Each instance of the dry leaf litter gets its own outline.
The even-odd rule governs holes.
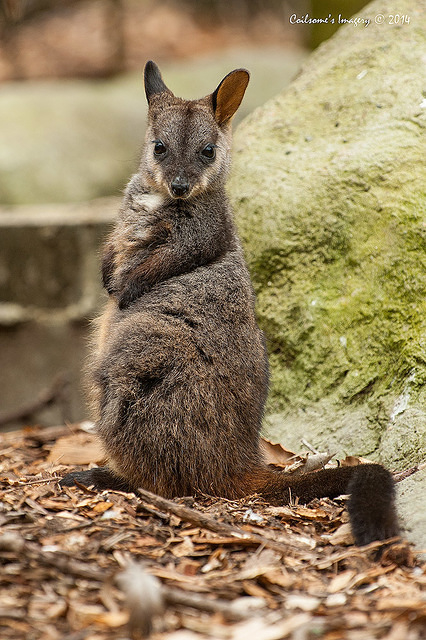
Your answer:
[[[344,500],[317,500],[309,505],[271,507],[256,496],[234,502],[207,496],[166,500],[143,491],[137,495],[108,491],[99,493],[83,487],[59,488],[58,479],[74,465],[103,461],[95,436],[85,431],[83,424],[40,429],[36,427],[0,435],[1,502],[0,507],[0,638],[34,640],[122,640],[147,637],[171,640],[282,640],[311,640],[319,638],[327,640],[418,640],[426,638],[426,566],[401,544],[407,564],[398,567],[384,551],[381,561],[375,559],[381,542],[362,548],[353,547]],[[270,461],[288,467],[306,465],[306,459],[265,441],[263,445]]]

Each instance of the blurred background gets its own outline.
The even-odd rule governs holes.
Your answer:
[[[280,91],[295,77],[310,51],[331,35],[338,24],[304,24],[306,14],[311,19],[342,15],[348,18],[367,4],[363,1],[309,0],[1,0],[0,25],[0,430],[35,424],[48,425],[79,421],[88,417],[84,396],[84,367],[92,319],[99,313],[104,299],[99,276],[99,247],[118,209],[121,191],[137,165],[146,112],[141,71],[148,58],[159,63],[166,82],[177,95],[192,99],[212,92],[224,75],[237,66],[251,70],[251,81],[236,122]],[[295,13],[300,20],[299,25],[289,18]]]

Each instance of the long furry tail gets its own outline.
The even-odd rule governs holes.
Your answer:
[[[395,504],[394,482],[390,472],[379,464],[366,464],[357,466],[340,467],[335,469],[328,469],[296,476],[283,472],[278,472],[268,467],[262,467],[247,475],[245,481],[247,493],[257,492],[272,504],[280,505],[289,503],[297,498],[300,503],[309,503],[312,499],[325,497],[334,498],[343,494],[350,494],[348,508],[354,539],[358,545],[364,545],[376,540],[384,540],[399,535],[399,527]]]
[[[242,478],[234,478],[232,483],[227,479],[224,484],[221,496],[229,498],[258,493],[272,504],[279,505],[288,504],[292,501],[298,499],[300,503],[309,503],[312,499],[325,497],[334,498],[343,494],[350,494],[348,509],[355,542],[359,545],[364,545],[376,540],[385,540],[399,535],[399,527],[395,504],[394,482],[390,472],[380,465],[374,464],[366,464],[357,466],[340,467],[335,469],[326,469],[297,476],[283,472],[276,471],[266,465],[257,467]],[[116,477],[108,468],[102,467],[68,474],[60,481],[62,486],[72,485],[76,482],[88,486],[92,485],[101,490],[108,488],[123,491],[132,491],[138,489],[123,478]]]

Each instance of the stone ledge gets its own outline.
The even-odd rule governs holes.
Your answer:
[[[120,200],[112,198],[82,204],[8,207],[0,209],[0,352],[1,356],[0,379],[0,408],[3,415],[27,405],[50,387],[57,376],[62,374],[68,381],[65,398],[28,418],[33,422],[49,424],[81,420],[87,413],[85,406],[83,373],[91,320],[99,311],[105,295],[102,291],[99,260],[100,246],[118,210]],[[17,421],[7,427],[23,425],[23,421]]]
[[[102,238],[116,214],[118,207],[118,200],[114,198],[79,204],[11,207],[0,209],[0,299],[2,303],[0,310],[0,324],[5,323],[8,327],[13,321],[20,322],[36,318],[40,314],[49,316],[60,309],[65,319],[86,316],[95,310],[99,303],[100,288],[99,281],[99,246]]]

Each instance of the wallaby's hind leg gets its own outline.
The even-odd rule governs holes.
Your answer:
[[[116,476],[106,467],[98,467],[88,470],[72,472],[64,476],[60,482],[60,486],[73,486],[77,482],[87,487],[93,486],[95,489],[100,491],[109,489],[112,490],[129,492],[133,491],[135,487],[131,487],[130,484],[123,479]]]
[[[325,497],[334,498],[342,494],[350,494],[348,508],[352,530],[357,545],[364,545],[376,540],[383,540],[399,535],[399,529],[394,498],[394,483],[390,472],[380,465],[374,464],[365,464],[357,466],[323,470],[298,476],[294,476],[266,469],[252,477],[255,481],[252,488],[274,504],[285,504],[298,498],[300,503],[307,503],[313,499]],[[263,486],[258,486],[263,479]]]

